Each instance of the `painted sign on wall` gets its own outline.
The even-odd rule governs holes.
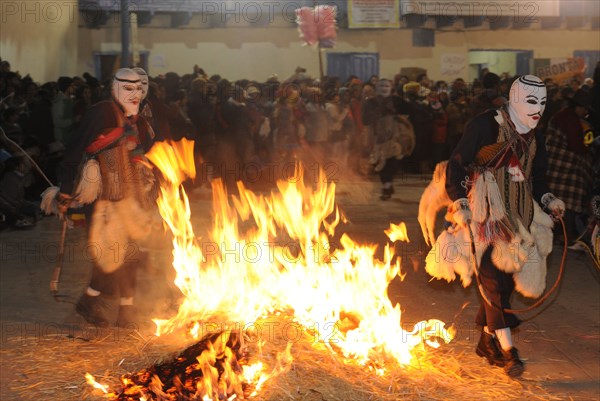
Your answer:
[[[400,28],[400,0],[348,0],[348,12],[349,28]]]
[[[461,54],[457,53],[455,54],[442,54],[441,59],[441,75],[448,76],[455,76],[466,75],[468,62],[468,56],[465,54]]]
[[[581,57],[575,57],[573,58],[558,58],[534,59],[534,68],[535,74],[543,80],[549,78],[551,78],[556,83],[560,84],[574,77],[583,77],[585,69],[585,60]]]

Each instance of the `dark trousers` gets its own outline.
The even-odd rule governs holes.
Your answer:
[[[510,297],[515,287],[512,274],[505,273],[497,269],[494,265],[492,259],[492,246],[490,246],[483,255],[479,269],[480,281],[486,296],[492,304],[491,306],[480,296],[480,307],[476,319],[476,323],[481,326],[487,326],[492,331],[509,327],[513,328],[518,326],[520,322],[516,315],[504,312],[493,306],[494,305],[504,308],[510,308]]]
[[[119,297],[128,298],[134,297],[137,279],[138,261],[133,261],[125,263],[115,271],[107,274],[101,268],[94,264],[92,270],[92,275],[89,286],[93,289],[99,291],[104,294],[109,296],[113,295],[118,288]]]
[[[379,176],[382,183],[390,182],[391,183],[395,174],[397,170],[398,160],[394,157],[386,159],[383,169],[379,172]]]

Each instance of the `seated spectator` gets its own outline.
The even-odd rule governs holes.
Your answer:
[[[7,108],[2,115],[1,127],[7,137],[18,144],[22,145],[24,141],[24,134],[22,129],[18,123],[20,113],[17,109],[13,108]]]
[[[4,215],[7,223],[10,227],[20,229],[34,226],[37,220],[39,207],[33,203],[25,200],[25,182],[24,178],[27,171],[27,165],[24,158],[12,157],[4,162],[5,168],[0,184],[0,214]]]

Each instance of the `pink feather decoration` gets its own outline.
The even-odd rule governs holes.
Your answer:
[[[303,7],[296,10],[297,19],[298,27],[300,33],[300,37],[310,46],[315,45],[318,41],[318,34],[316,20],[313,8],[307,7]]]
[[[336,8],[331,6],[324,5],[313,8],[309,7],[303,7],[296,10],[297,21],[300,36],[308,45],[312,46],[318,44],[324,48],[330,48],[334,47],[337,38],[336,21]]]

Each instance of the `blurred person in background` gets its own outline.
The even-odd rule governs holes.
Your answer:
[[[585,125],[589,124],[585,119],[591,107],[592,98],[590,94],[580,89],[568,101],[568,106],[559,111],[550,121],[546,134],[546,144],[549,162],[547,173],[548,184],[553,193],[564,201],[566,205],[565,217],[564,221],[566,226],[568,246],[573,250],[582,250],[582,246],[574,243],[579,234],[576,225],[576,218],[578,214],[582,214],[586,209],[592,184],[592,162],[590,153],[584,142]]]
[[[58,92],[53,100],[52,110],[55,139],[59,141],[65,146],[70,142],[75,127],[74,112],[74,103],[73,98],[76,88],[73,82],[73,79],[69,77],[60,77],[57,82],[58,88]]]

